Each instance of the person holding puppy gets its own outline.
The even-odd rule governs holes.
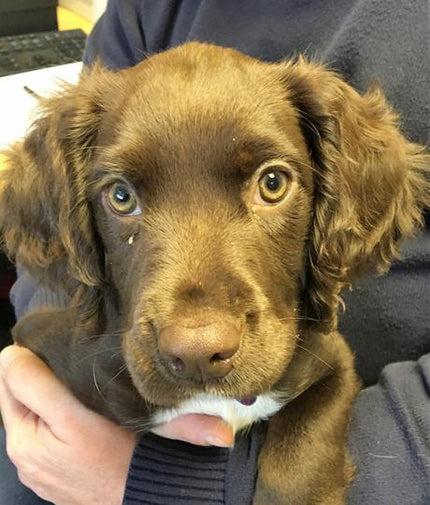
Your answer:
[[[428,95],[428,67],[420,55],[420,49],[428,40],[425,2],[398,2],[392,9],[389,2],[331,0],[323,5],[316,2],[265,2],[159,1],[110,1],[107,10],[89,38],[84,63],[90,66],[97,58],[113,70],[135,65],[148,53],[156,52],[189,40],[200,40],[233,47],[258,58],[274,61],[293,53],[309,53],[329,62],[357,87],[364,91],[373,75],[378,77],[390,102],[403,113],[405,130],[417,142],[428,143],[429,119],[425,106]],[[13,469],[4,456],[1,462],[0,505],[14,503],[31,504],[53,502],[59,505],[136,503],[157,495],[157,486],[151,487],[143,476],[151,463],[146,453],[172,458],[175,451],[189,457],[201,449],[183,444],[177,440],[221,448],[218,452],[207,447],[207,469],[222,464],[225,477],[218,488],[212,488],[212,497],[224,496],[225,503],[250,503],[256,470],[255,465],[263,431],[258,426],[229,453],[225,448],[233,444],[231,430],[217,417],[178,419],[159,428],[159,435],[176,440],[168,443],[151,436],[142,437],[137,445],[134,436],[82,406],[53,375],[41,361],[25,349],[10,346],[0,354],[0,401],[6,432],[7,450],[16,466],[20,480],[42,499],[17,484]],[[428,300],[430,239],[428,232],[405,248],[405,262],[397,265],[387,277],[361,286],[347,297],[347,311],[340,328],[356,351],[358,369],[367,388],[359,395],[351,427],[350,446],[359,471],[348,498],[350,504],[382,503],[423,504],[430,500],[429,476],[430,420],[428,414],[430,374]],[[13,300],[18,317],[38,305],[62,303],[61,296],[39,287],[25,272],[21,272],[13,291]],[[194,476],[201,487],[209,486],[206,477]],[[414,307],[405,303],[405,297],[414,300]],[[191,494],[184,503],[197,503]],[[237,489],[230,490],[233,478]],[[380,382],[375,384],[384,365]],[[173,458],[170,468],[178,464]]]

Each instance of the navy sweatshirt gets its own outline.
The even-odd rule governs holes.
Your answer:
[[[148,55],[190,40],[204,41],[235,48],[257,58],[272,61],[302,53],[320,60],[339,70],[348,81],[363,92],[373,80],[379,81],[389,100],[401,114],[405,134],[415,141],[430,144],[429,125],[430,67],[429,50],[428,1],[422,0],[112,0],[88,40],[84,63],[91,64],[97,57],[113,70],[133,65]],[[430,353],[430,233],[428,229],[423,236],[404,245],[404,263],[396,263],[385,277],[364,282],[345,296],[347,309],[341,320],[341,330],[356,353],[357,366],[366,388],[360,394],[355,406],[349,442],[358,470],[357,478],[349,492],[348,503],[352,505],[428,505],[430,501]],[[238,437],[234,449],[204,448],[147,435],[139,441],[131,463],[124,500],[124,504],[243,505],[251,503],[256,474],[256,461],[265,430],[265,423],[255,426],[248,437]],[[63,297],[36,286],[26,273],[22,272],[13,290],[12,297],[18,317],[30,309],[46,303],[66,303]]]

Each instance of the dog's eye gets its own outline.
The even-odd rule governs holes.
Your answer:
[[[290,180],[289,176],[282,170],[274,169],[267,171],[262,175],[258,181],[258,195],[264,203],[272,204],[281,201],[288,192]]]
[[[116,182],[110,186],[105,194],[108,205],[116,214],[131,216],[140,215],[141,211],[133,191],[124,183],[120,182]]]

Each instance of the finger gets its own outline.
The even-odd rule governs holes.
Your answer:
[[[10,392],[2,379],[0,377],[0,407],[2,420],[5,430],[10,433],[14,427],[17,427],[24,419],[28,419],[29,409],[16,400]]]
[[[0,354],[0,370],[6,388],[14,399],[43,419],[50,426],[65,423],[71,414],[84,407],[78,402],[64,385],[59,381],[48,367],[33,353],[25,348],[14,345],[5,348]]]
[[[1,413],[6,435],[6,450],[7,454],[13,463],[18,467],[27,461],[29,454],[33,455],[38,449],[38,439],[37,434],[39,418],[32,412],[14,398],[0,377],[0,397]],[[29,447],[31,447],[31,453],[29,453]]]
[[[179,417],[152,430],[155,433],[166,438],[177,439],[197,445],[213,445],[223,447],[232,446],[234,441],[234,434],[232,429],[225,421],[218,417],[214,416],[199,414],[187,414]]]

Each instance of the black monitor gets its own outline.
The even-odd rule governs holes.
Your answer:
[[[57,29],[56,0],[0,0],[0,36],[55,30]]]

